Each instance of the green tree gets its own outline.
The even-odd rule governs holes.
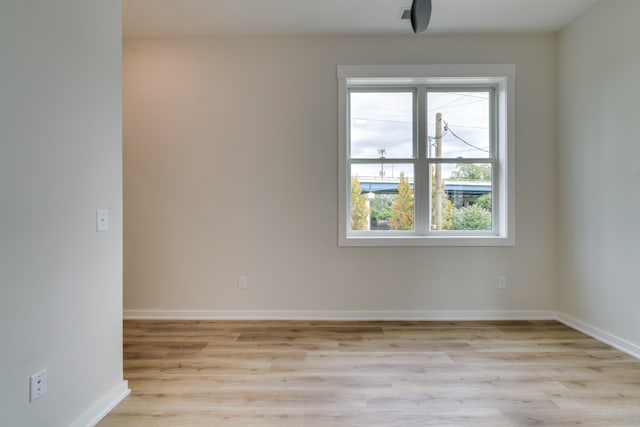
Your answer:
[[[393,198],[390,194],[376,194],[374,198],[370,201],[371,217],[372,225],[377,225],[378,222],[382,220],[387,220],[391,219]]]
[[[398,194],[394,199],[391,217],[389,224],[390,228],[396,230],[413,230],[414,226],[414,200],[413,193],[408,180],[403,171],[400,174],[400,180],[398,184]]]
[[[455,169],[451,172],[450,179],[455,180],[468,180],[491,181],[491,168],[489,164],[458,163]]]
[[[477,198],[474,203],[474,207],[475,206],[485,209],[490,212],[492,209],[492,194],[490,193],[485,193]]]
[[[474,205],[457,209],[454,209],[452,230],[491,230],[491,212],[481,207]]]
[[[352,230],[367,230],[369,225],[368,222],[368,218],[370,211],[367,205],[367,200],[366,196],[362,195],[362,190],[358,178],[351,176],[351,224]]]

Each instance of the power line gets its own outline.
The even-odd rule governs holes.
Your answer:
[[[440,139],[444,138],[444,136],[446,136],[448,132],[448,129],[445,128],[445,131],[441,134]],[[431,136],[427,136],[427,139],[431,141],[434,140],[438,139],[437,137]]]
[[[473,129],[488,130],[488,127],[484,126],[470,126],[455,124],[451,126],[453,126],[457,128]]]
[[[382,122],[395,123],[408,124],[412,124],[412,122],[395,120],[376,119],[372,118],[353,117],[350,119],[355,120],[373,121]]]
[[[444,92],[456,96],[453,100],[447,101],[443,104],[437,107],[430,107],[429,110],[438,110],[444,108],[448,108],[462,106],[480,102],[488,100],[488,95],[486,96],[467,93],[459,92]],[[464,98],[474,98],[477,100],[455,105],[452,105]],[[429,93],[437,94],[442,92],[431,92]]]
[[[478,99],[473,101],[471,101],[458,104],[453,104],[463,98],[461,97],[460,97],[441,106],[432,108],[429,108],[429,111],[436,111],[444,109],[456,108],[481,102],[487,98]]]
[[[450,105],[455,103],[460,100],[464,97],[464,95],[460,95],[454,99],[443,104],[439,106],[434,108],[430,108],[430,110],[439,110],[446,107],[450,106]]]
[[[447,122],[444,122],[444,129],[449,132],[457,139],[466,145],[483,152],[489,153],[489,150],[481,148],[470,143],[465,140],[457,135],[454,131],[450,129]]]
[[[455,138],[466,145],[476,150],[484,152],[489,153],[489,150],[479,147],[470,143],[459,136],[450,128],[447,122],[444,122],[444,131],[440,138],[444,138],[449,132]],[[402,121],[398,121],[378,119],[366,118],[352,117],[352,120],[361,120],[394,123],[407,124],[411,124],[410,122]],[[431,141],[438,138],[431,136],[427,136],[427,140]],[[462,125],[458,127],[472,128],[476,128],[476,127],[467,126],[462,126]],[[477,129],[487,129],[485,128],[477,127]]]

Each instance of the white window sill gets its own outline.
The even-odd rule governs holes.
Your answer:
[[[490,247],[499,246],[515,246],[515,240],[513,237],[495,236],[401,236],[384,236],[377,235],[373,236],[356,236],[341,238],[339,242],[339,246],[348,247],[400,247],[437,246],[444,247],[449,246],[453,247],[460,246]]]

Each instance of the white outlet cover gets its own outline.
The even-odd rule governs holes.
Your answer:
[[[45,368],[30,377],[30,402],[32,402],[46,394],[47,390],[47,372]]]
[[[504,276],[499,276],[498,279],[498,288],[501,289],[506,289],[506,277]]]
[[[247,280],[247,276],[239,276],[238,279],[238,285],[240,289],[246,289],[248,285]]]

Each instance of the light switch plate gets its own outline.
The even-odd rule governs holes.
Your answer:
[[[109,224],[108,209],[97,209],[96,212],[96,230],[99,232],[105,232],[109,230]]]

